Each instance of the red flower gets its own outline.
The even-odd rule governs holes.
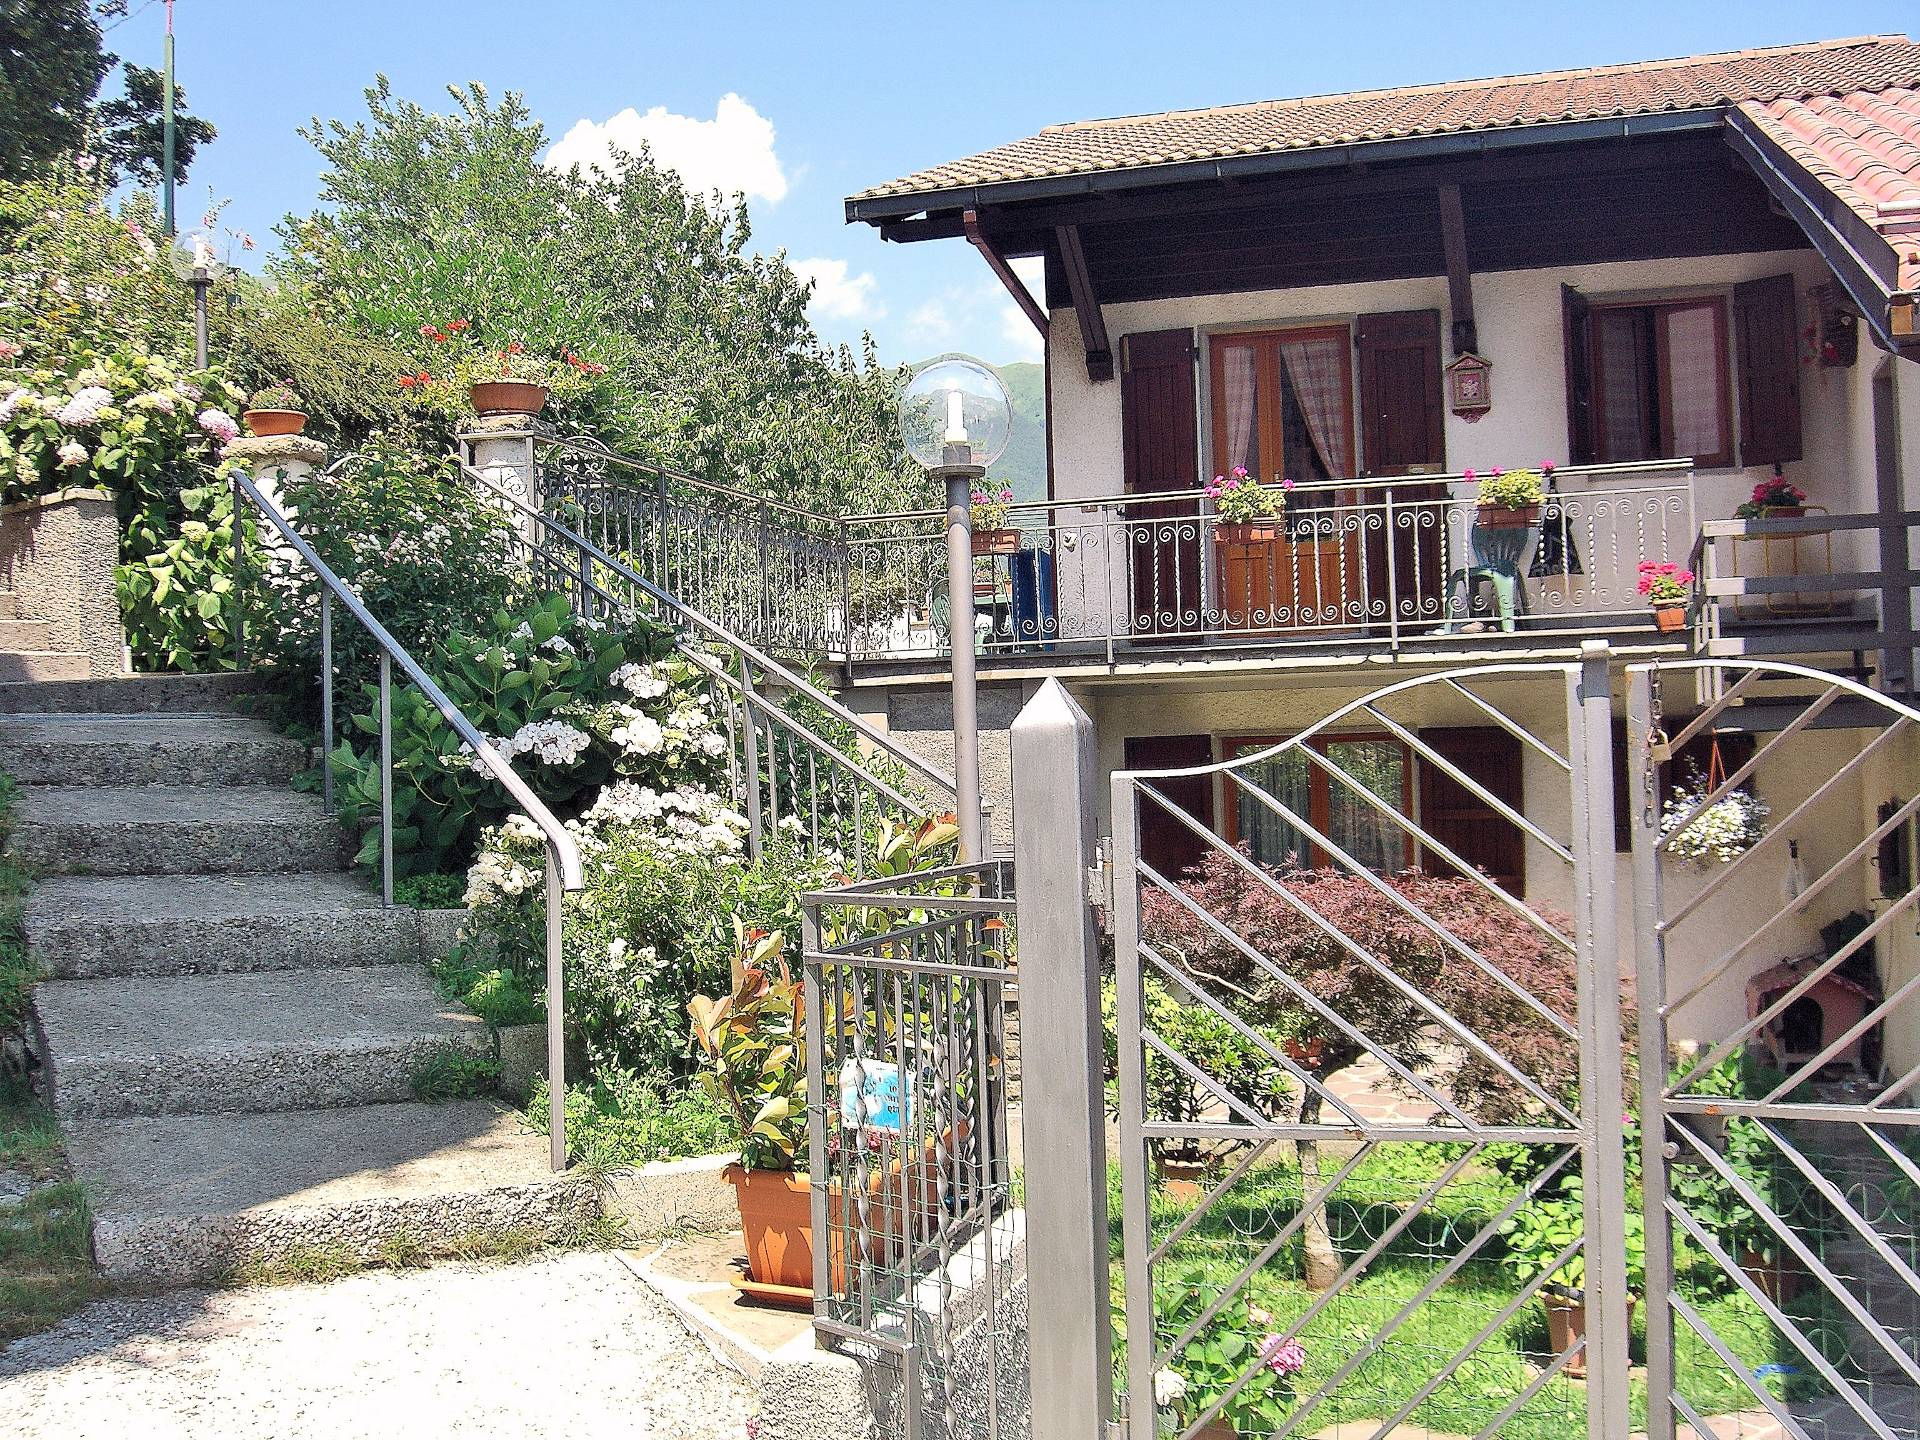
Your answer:
[[[449,322],[445,328],[450,332],[459,332],[467,330],[470,326],[471,322],[465,319],[458,319]]]
[[[524,353],[525,348],[523,343],[517,340],[509,343],[505,353],[512,355],[516,355]]]
[[[412,388],[416,382],[414,376],[410,375],[401,375],[398,379],[398,383],[401,388]]]

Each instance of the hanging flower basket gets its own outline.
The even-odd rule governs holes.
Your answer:
[[[1020,550],[1022,534],[1018,528],[1004,528],[976,529],[971,532],[972,553],[977,556],[1013,554]]]
[[[1717,784],[1711,779],[1700,779],[1677,788],[1665,807],[1662,832],[1669,835],[1666,851],[1675,860],[1701,868],[1713,863],[1730,864],[1764,838],[1770,809],[1759,797],[1744,789],[1734,790],[1676,833],[1681,822]]]

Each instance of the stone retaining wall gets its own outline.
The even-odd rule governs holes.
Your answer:
[[[125,673],[125,641],[115,583],[119,536],[113,499],[105,490],[75,488],[0,508],[0,588],[15,592],[19,617],[46,622],[49,628],[49,650],[87,655],[90,678],[99,679]]]

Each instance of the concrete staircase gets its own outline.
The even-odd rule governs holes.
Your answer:
[[[307,758],[301,746],[231,708],[233,678],[169,677],[0,684],[0,765],[21,783],[11,852],[40,875],[24,913],[29,951],[44,972],[34,1000],[51,1101],[66,1130],[70,1158],[94,1205],[96,1258],[111,1277],[153,1283],[212,1282],[251,1265],[322,1251],[370,1261],[395,1248],[471,1252],[507,1231],[556,1239],[594,1211],[591,1187],[549,1174],[545,1141],[483,1099],[426,1105],[413,1099],[414,1069],[437,1050],[490,1056],[495,1039],[479,1019],[439,998],[419,964],[427,929],[419,912],[386,909],[346,871],[347,838],[316,798],[288,786]]]
[[[85,653],[55,651],[50,648],[50,624],[45,620],[20,617],[16,593],[0,589],[0,683],[36,681],[85,680],[90,672],[89,658]]]

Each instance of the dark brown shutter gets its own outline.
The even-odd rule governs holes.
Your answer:
[[[1736,285],[1732,291],[1740,414],[1741,465],[1771,464],[1799,460],[1802,456],[1798,330],[1794,276],[1784,274]]]
[[[1362,315],[1356,325],[1361,416],[1362,474],[1371,477],[1403,476],[1414,470],[1437,472],[1445,470],[1440,312],[1433,310]],[[1389,592],[1388,559],[1390,544],[1402,615],[1425,615],[1444,608],[1440,595],[1445,569],[1439,553],[1441,527],[1429,525],[1400,526],[1391,537],[1369,528],[1363,543],[1368,590],[1382,597]],[[1396,501],[1444,499],[1443,486],[1410,484],[1393,487]],[[1365,503],[1379,497],[1362,491],[1351,498]]]
[[[1207,846],[1202,838],[1150,798],[1143,796],[1139,811],[1140,858],[1166,878],[1176,879],[1200,860]],[[1128,737],[1124,744],[1124,765],[1131,771],[1205,766],[1212,761],[1212,742],[1207,734]],[[1155,780],[1153,787],[1204,825],[1213,826],[1213,787],[1211,774]]]
[[[1363,467],[1367,476],[1403,475],[1431,467],[1444,469],[1444,417],[1439,310],[1366,314],[1357,321],[1358,375],[1362,413]]]
[[[1569,461],[1573,464],[1593,463],[1599,458],[1593,403],[1593,354],[1591,309],[1585,298],[1571,286],[1562,284],[1563,342],[1565,354],[1569,449]]]
[[[1182,329],[1126,335],[1120,339],[1124,485],[1128,493],[1178,490],[1197,493],[1199,480],[1193,332]],[[1138,639],[1172,641],[1188,637],[1200,612],[1201,590],[1199,527],[1186,522],[1199,513],[1198,494],[1194,498],[1133,503],[1127,506],[1126,556],[1131,592],[1130,633]]]
[[[1524,894],[1524,848],[1520,830],[1435,764],[1420,763],[1421,828],[1475,868],[1486,873],[1512,896]],[[1419,732],[1422,741],[1503,802],[1524,814],[1521,747],[1518,739],[1500,727],[1435,727]],[[1458,871],[1430,852],[1422,862],[1428,874],[1449,875]]]

